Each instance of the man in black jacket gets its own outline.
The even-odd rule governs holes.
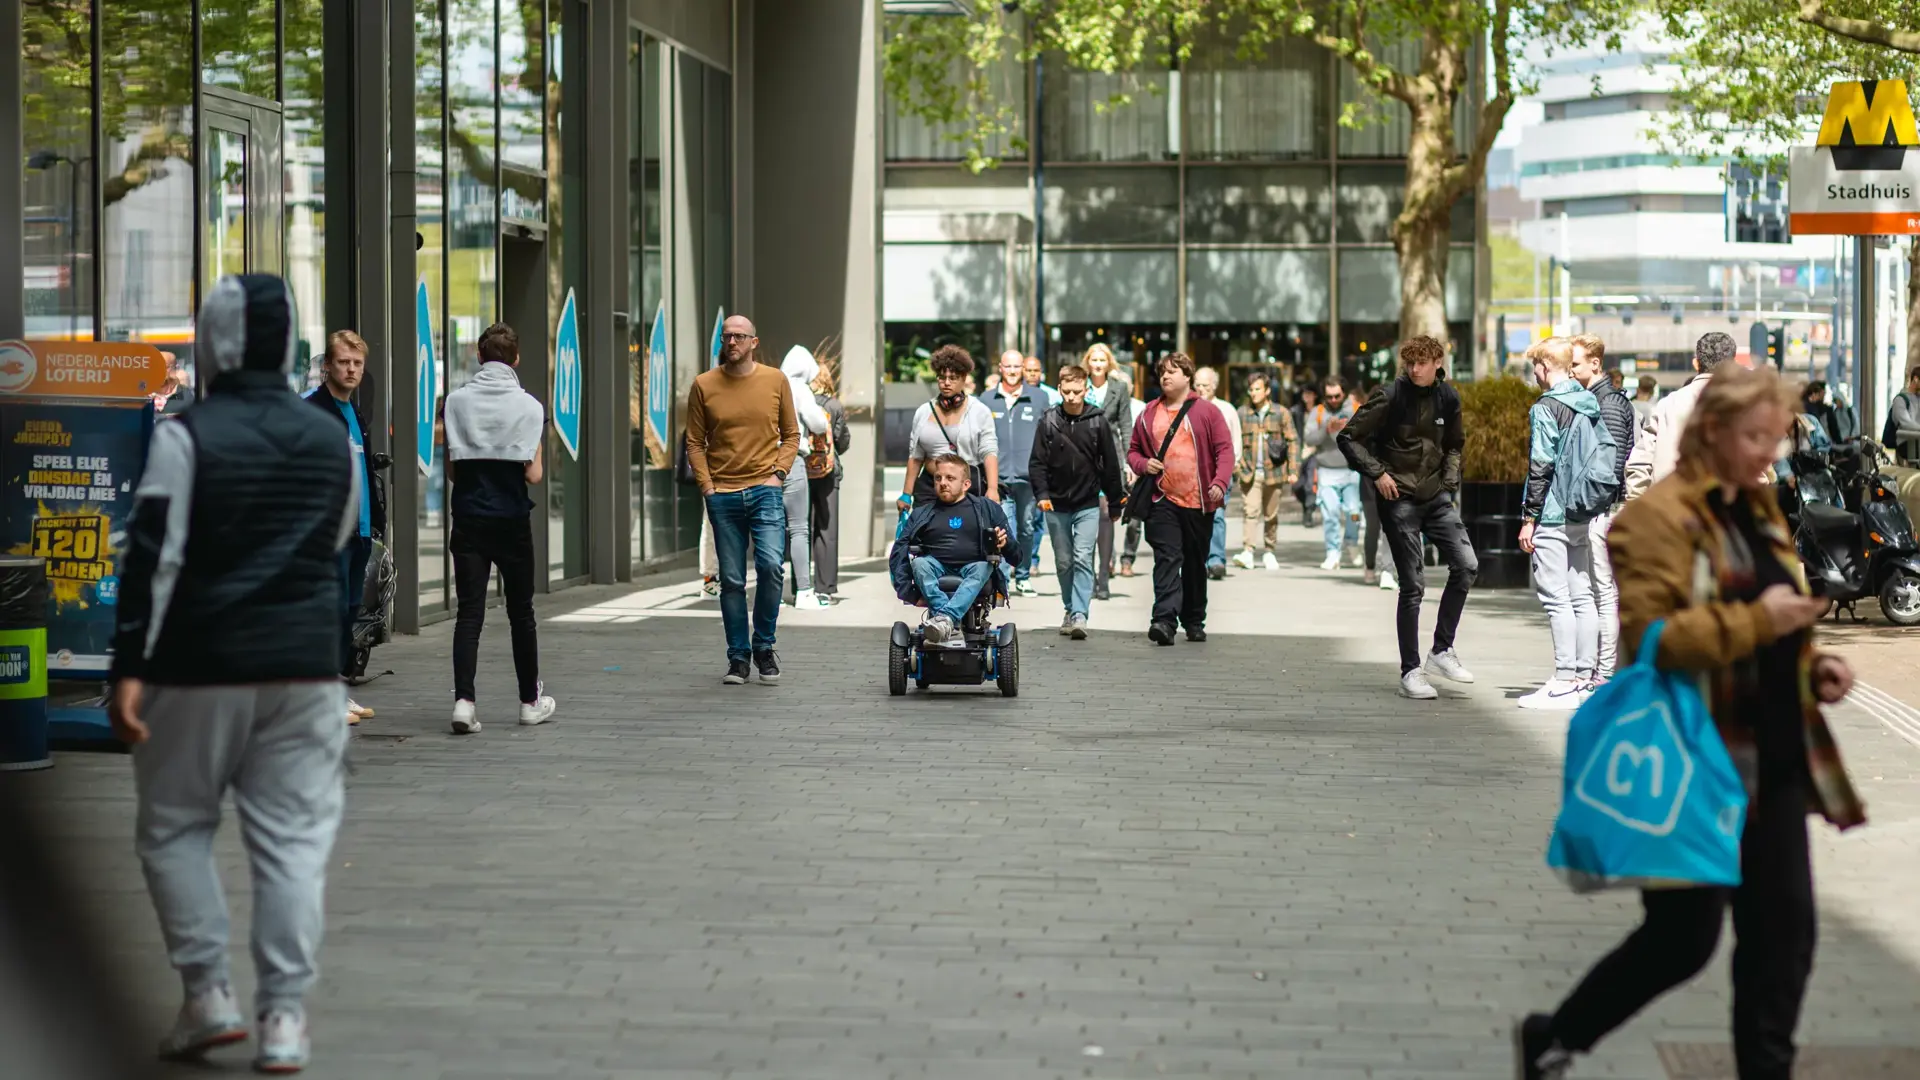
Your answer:
[[[1585,334],[1573,337],[1573,375],[1595,395],[1600,406],[1602,420],[1616,443],[1616,466],[1619,495],[1615,505],[1588,522],[1592,569],[1591,578],[1600,628],[1595,673],[1596,681],[1606,681],[1616,668],[1618,649],[1618,590],[1605,541],[1611,523],[1624,502],[1626,464],[1632,452],[1638,419],[1630,400],[1621,388],[1615,386],[1605,370],[1605,345],[1597,335]]]
[[[1095,559],[1103,504],[1117,516],[1125,500],[1115,436],[1104,413],[1087,405],[1088,375],[1084,369],[1070,365],[1061,369],[1056,379],[1063,403],[1046,413],[1040,422],[1027,472],[1038,507],[1046,514],[1065,611],[1060,633],[1084,641],[1095,583]]]
[[[1477,559],[1454,500],[1461,481],[1461,456],[1464,443],[1459,395],[1441,377],[1447,348],[1431,336],[1418,335],[1399,344],[1400,377],[1361,406],[1337,437],[1337,444],[1348,460],[1378,492],[1380,513],[1395,565],[1399,594],[1396,623],[1401,657],[1401,694],[1414,699],[1436,699],[1428,672],[1465,684],[1474,681],[1453,650],[1453,639],[1477,570]],[[1418,649],[1419,614],[1424,595],[1423,534],[1439,551],[1449,568],[1430,653],[1423,666]]]
[[[375,485],[376,470],[370,464],[366,445],[368,428],[364,413],[353,397],[364,377],[368,349],[364,340],[352,330],[338,330],[329,337],[322,368],[323,383],[306,394],[306,400],[345,427],[359,480],[358,528],[339,555],[342,584],[342,674],[351,666],[353,624],[364,599],[365,579],[374,539],[384,539],[386,524],[385,492]],[[348,706],[353,721],[372,716],[373,711],[350,700]]]
[[[157,426],[129,518],[116,625],[109,716],[117,735],[131,746],[138,799],[136,849],[186,1001],[160,1053],[187,1059],[248,1036],[228,981],[227,910],[212,849],[224,795],[231,789],[253,872],[252,954],[257,965],[258,1070],[282,1073],[303,1069],[309,1055],[304,1000],[316,977],[326,867],[342,813],[346,694],[340,678],[338,553],[359,521],[358,474],[339,425],[318,415],[287,388],[296,323],[291,292],[278,276],[252,274],[224,277],[209,291],[198,322],[198,362],[210,394],[176,419]]]

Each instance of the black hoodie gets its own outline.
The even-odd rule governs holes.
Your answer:
[[[1051,501],[1055,512],[1070,513],[1097,506],[1101,495],[1106,494],[1111,512],[1117,515],[1124,497],[1116,439],[1103,411],[1086,406],[1077,417],[1067,413],[1063,404],[1046,412],[1037,427],[1027,476],[1036,501]]]

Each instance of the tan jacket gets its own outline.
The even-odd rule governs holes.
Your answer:
[[[1695,405],[1711,376],[1703,373],[1686,385],[1668,394],[1657,402],[1642,423],[1626,466],[1625,477],[1626,499],[1635,499],[1646,493],[1649,488],[1672,473],[1677,465],[1681,437]]]
[[[1664,619],[1657,662],[1662,669],[1695,672],[1722,739],[1752,792],[1757,770],[1757,752],[1751,727],[1737,712],[1733,666],[1779,638],[1761,603],[1721,600],[1721,583],[1729,573],[1727,538],[1708,500],[1722,497],[1719,481],[1679,470],[1656,483],[1622,509],[1608,530],[1607,544],[1618,587],[1621,653],[1631,659],[1650,624]],[[1810,636],[1799,660],[1799,684],[1813,808],[1842,829],[1864,822],[1864,808],[1845,773],[1832,736],[1812,691],[1811,671],[1815,655]],[[1753,552],[1754,558],[1777,558],[1805,593],[1805,580],[1782,514],[1769,487],[1739,496],[1751,500],[1755,518],[1772,543],[1771,549]]]

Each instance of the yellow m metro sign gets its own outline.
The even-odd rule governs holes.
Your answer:
[[[1898,169],[1907,147],[1920,145],[1920,134],[1904,80],[1840,82],[1832,86],[1815,145],[1834,148],[1836,167],[1843,169]]]
[[[1791,148],[1789,193],[1790,229],[1794,235],[1920,235],[1920,153],[1908,153],[1920,145],[1920,130],[1904,80],[1869,80],[1833,83],[1814,146]]]

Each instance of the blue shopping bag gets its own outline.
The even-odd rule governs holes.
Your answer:
[[[1608,888],[1701,885],[1731,886],[1740,884],[1740,839],[1748,802],[1744,786],[1692,677],[1683,672],[1660,672],[1654,665],[1663,622],[1655,622],[1644,635],[1635,662],[1596,691],[1571,718],[1567,741],[1562,804],[1546,860],[1577,892]]]

